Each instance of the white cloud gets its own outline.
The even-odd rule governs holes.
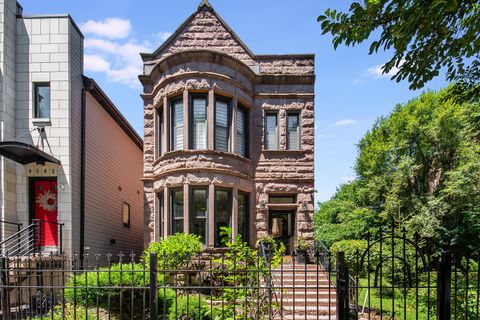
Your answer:
[[[353,80],[352,84],[357,85],[361,85],[365,84],[366,81],[362,79],[357,79]]]
[[[139,54],[141,52],[148,52],[154,49],[150,46],[136,43],[131,40],[125,43],[118,43],[113,41],[94,38],[85,40],[85,48],[90,53],[85,55],[85,70],[96,72],[103,72],[107,75],[108,80],[129,85],[134,87],[139,86],[138,75],[142,73],[143,64]]]
[[[340,126],[344,126],[351,125],[355,123],[356,123],[356,121],[352,119],[341,119],[343,120],[339,120],[332,124],[332,126],[336,126],[336,127]]]
[[[86,54],[84,57],[84,65],[85,71],[100,72],[105,72],[109,70],[110,70],[110,63],[108,62],[102,57],[98,55],[92,54]]]
[[[376,79],[385,78],[390,78],[397,74],[400,68],[394,67],[387,73],[383,73],[383,65],[377,65],[367,69],[366,71],[368,75],[372,76]]]
[[[356,179],[354,178],[356,177],[350,176],[343,176],[345,177],[341,177],[340,180],[345,183],[350,182]]]
[[[132,28],[129,20],[117,18],[108,18],[101,21],[88,21],[82,25],[82,30],[86,33],[94,35],[85,39],[84,44],[86,53],[85,58],[85,70],[87,71],[104,73],[108,81],[111,81],[135,87],[139,87],[138,75],[143,72],[143,63],[140,56],[140,52],[153,52],[161,42],[163,42],[172,34],[169,32],[160,32],[153,34],[142,42],[135,39],[129,36]]]
[[[111,39],[121,39],[126,38],[129,36],[131,29],[131,25],[130,21],[126,19],[116,18],[106,18],[105,20],[99,21],[90,20],[80,25],[83,33],[88,34],[94,34],[94,35]]]
[[[167,40],[172,34],[171,32],[160,32],[154,35],[154,36],[163,42]]]

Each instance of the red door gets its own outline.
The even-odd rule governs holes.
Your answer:
[[[58,221],[57,198],[57,180],[35,180],[33,185],[34,191],[34,218],[40,220],[40,247],[56,247],[58,243]],[[38,238],[37,240],[37,246],[38,244]]]

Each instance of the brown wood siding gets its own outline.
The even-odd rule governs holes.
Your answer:
[[[133,252],[140,254],[143,248],[143,184],[141,180],[143,172],[143,151],[138,147],[88,91],[86,97],[86,123],[85,184],[85,246],[89,248],[88,252],[117,253],[121,251],[126,254]],[[124,228],[122,222],[122,205],[125,201],[130,205],[131,215],[131,229]],[[114,240],[114,245],[110,242]]]

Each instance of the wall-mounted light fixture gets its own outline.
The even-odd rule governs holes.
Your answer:
[[[265,209],[266,205],[264,200],[261,200],[260,203],[260,209],[263,209],[261,210]]]
[[[308,204],[306,200],[305,199],[302,203],[302,208],[303,210],[307,210],[308,208]]]

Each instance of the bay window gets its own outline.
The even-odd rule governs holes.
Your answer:
[[[180,233],[184,233],[184,203],[183,188],[177,188],[179,189],[174,189],[170,191],[170,234]]]
[[[206,95],[192,95],[190,101],[190,132],[191,130],[190,148],[195,149],[207,149],[207,99]]]
[[[239,191],[237,200],[238,208],[238,235],[241,235],[243,241],[248,243],[249,219],[249,193]]]
[[[171,151],[175,150],[179,150],[183,149],[184,126],[183,124],[184,120],[183,107],[183,98],[181,97],[171,101],[170,108],[170,114],[171,122],[170,129],[171,127],[170,133],[171,137],[170,138],[170,149]]]
[[[191,205],[190,206],[190,233],[200,236],[202,242],[205,244],[207,243],[208,229],[208,188],[202,188],[196,187],[191,189],[190,200]]]
[[[231,116],[230,105],[228,101],[224,99],[218,98],[215,101],[215,126],[214,143],[215,149],[221,151],[230,152],[230,120]]]
[[[265,134],[264,149],[267,150],[277,150],[279,149],[278,142],[278,113],[276,112],[268,112],[266,113],[265,114],[265,121],[264,126],[265,130]]]
[[[215,199],[214,205],[215,209],[214,220],[214,240],[215,246],[223,246],[221,232],[222,227],[231,227],[231,205],[232,199],[230,190],[222,189],[215,189]]]
[[[248,135],[247,137],[248,129],[247,131],[248,125],[248,115],[247,111],[243,106],[239,105],[237,110],[236,127],[236,153],[243,157],[248,157]]]
[[[300,135],[299,118],[299,114],[300,113],[297,112],[293,113],[287,113],[287,149],[290,150],[299,150],[300,148]]]

